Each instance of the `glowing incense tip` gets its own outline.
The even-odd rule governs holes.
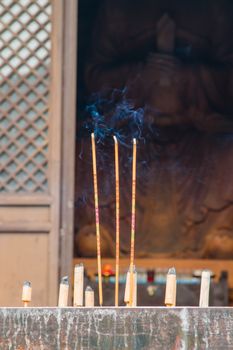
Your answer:
[[[95,136],[94,133],[91,133],[91,136],[94,140]]]
[[[117,138],[114,134],[113,138],[115,143],[119,143],[118,142]]]
[[[133,144],[136,144],[137,142],[136,138],[133,138]]]

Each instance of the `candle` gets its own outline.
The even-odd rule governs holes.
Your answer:
[[[99,296],[99,303],[101,307],[103,304],[102,282],[101,255],[100,233],[99,216],[98,194],[97,171],[96,159],[96,155],[95,140],[94,133],[91,134],[92,144],[92,152],[93,168],[93,172],[94,192],[95,212],[96,224],[96,229],[97,249],[97,262],[98,276]]]

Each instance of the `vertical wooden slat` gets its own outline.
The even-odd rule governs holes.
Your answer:
[[[64,0],[53,0],[52,3],[53,8],[52,15],[52,55],[51,90],[50,127],[50,140],[51,140],[49,169],[50,175],[50,182],[49,187],[51,191],[52,198],[51,217],[52,228],[49,237],[49,298],[48,296],[49,305],[54,305],[57,299],[58,279],[59,253],[59,242],[60,220],[60,198],[61,164],[61,139],[62,117],[62,76],[63,54],[63,28]]]
[[[63,107],[63,125],[62,129],[63,133],[62,144],[63,149],[62,170],[62,185],[61,228],[61,245],[60,268],[60,272],[61,276],[68,275],[71,273],[73,257],[73,226],[74,202],[75,151],[76,109],[76,87],[77,47],[77,34],[78,4],[78,0],[69,0],[64,3],[64,58],[63,81],[64,86],[63,93],[64,104]]]

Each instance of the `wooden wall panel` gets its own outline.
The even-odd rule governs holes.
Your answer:
[[[22,306],[21,300],[22,284],[26,279],[32,282],[32,306],[44,306],[48,305],[49,288],[48,279],[48,243],[49,245],[48,235],[40,233],[36,234],[32,232],[27,234],[9,233],[0,233],[0,279],[1,283],[0,296],[0,306]]]
[[[5,223],[14,222],[19,224],[19,225],[26,222],[30,223],[34,222],[47,223],[50,221],[50,208],[41,206],[42,207],[28,206],[15,206],[13,207],[4,207],[0,208],[0,226],[2,224],[1,223]]]

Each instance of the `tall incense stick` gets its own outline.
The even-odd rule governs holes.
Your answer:
[[[101,307],[103,304],[102,280],[101,257],[101,253],[100,234],[99,215],[98,194],[97,174],[96,157],[95,138],[94,133],[91,134],[92,144],[92,151],[93,169],[93,173],[94,191],[95,211],[96,225],[96,229],[97,249],[97,256],[98,272],[98,276],[99,296],[99,303]]]
[[[131,238],[130,259],[130,295],[129,306],[133,306],[134,285],[133,270],[134,265],[134,261],[135,231],[135,212],[136,192],[136,159],[137,153],[136,140],[134,137],[133,142],[133,151],[132,172],[132,204],[131,225]]]
[[[119,184],[119,161],[118,142],[116,136],[113,136],[114,140],[115,148],[115,176],[116,196],[116,256],[115,277],[115,306],[118,306],[119,302],[119,254],[120,234],[120,228],[119,211],[120,205]]]

